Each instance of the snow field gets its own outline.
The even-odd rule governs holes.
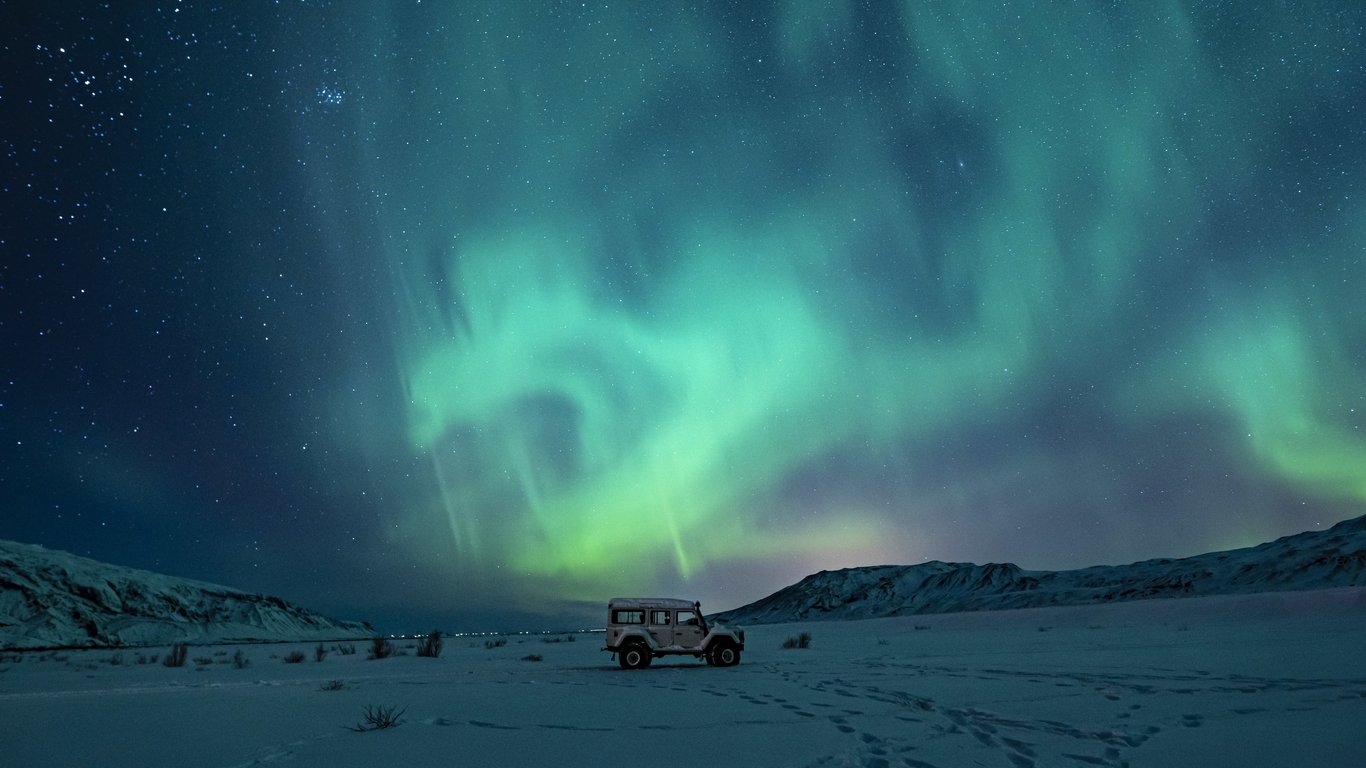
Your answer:
[[[690,660],[665,659],[642,671],[621,671],[601,648],[601,635],[579,635],[576,642],[547,643],[537,636],[511,636],[506,646],[486,649],[483,638],[447,637],[441,658],[417,658],[408,640],[396,642],[408,655],[367,661],[365,643],[354,643],[358,653],[314,660],[314,644],[191,647],[189,656],[215,662],[178,668],[135,663],[135,654],[166,653],[164,648],[9,654],[0,663],[0,749],[6,766],[366,766],[438,759],[451,766],[589,766],[609,761],[660,760],[766,766],[1005,766],[1360,766],[1366,743],[1366,588],[853,621],[747,627],[747,649],[739,667],[718,670]],[[368,705],[405,710],[398,727],[355,733]],[[782,641],[805,630],[813,635],[811,649],[782,650]],[[251,663],[235,669],[230,658],[240,647]],[[307,656],[299,665],[281,661],[295,649]],[[344,681],[341,690],[323,690],[333,680]]]

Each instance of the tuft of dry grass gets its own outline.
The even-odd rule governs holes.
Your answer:
[[[395,727],[401,723],[401,716],[406,712],[406,708],[401,710],[396,707],[382,707],[367,705],[364,711],[364,722],[348,728],[356,732],[361,732],[384,729]]]

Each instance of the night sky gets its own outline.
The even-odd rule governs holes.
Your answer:
[[[1366,3],[1332,2],[572,2],[167,1],[4,3],[0,20],[0,537],[260,592],[394,629],[558,628],[585,615],[598,622],[607,597],[651,593],[700,599],[712,611],[752,601],[819,569],[936,559],[1068,568],[1241,547],[1366,513]]]

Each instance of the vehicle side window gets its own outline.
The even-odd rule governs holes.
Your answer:
[[[698,622],[696,612],[689,610],[678,611],[677,616],[677,624],[680,626],[697,626]]]
[[[670,624],[669,610],[654,610],[650,612],[650,624],[654,625],[665,626]]]
[[[644,610],[615,610],[611,619],[613,624],[644,624]]]

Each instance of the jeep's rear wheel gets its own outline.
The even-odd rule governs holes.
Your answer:
[[[623,647],[618,653],[619,665],[624,669],[642,669],[649,666],[651,659],[651,654],[643,643],[633,642]]]
[[[723,667],[730,667],[738,664],[740,660],[740,651],[736,646],[728,642],[722,642],[713,647],[709,656],[711,662],[714,666]]]

